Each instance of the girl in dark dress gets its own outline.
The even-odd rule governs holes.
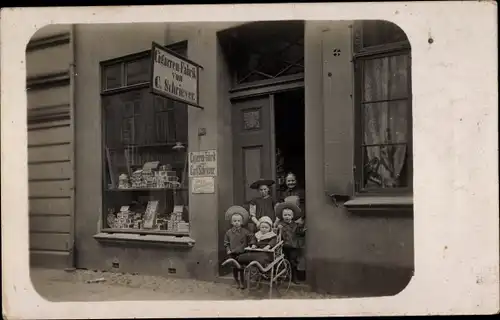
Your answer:
[[[260,197],[255,198],[250,201],[250,212],[251,220],[248,224],[248,228],[251,232],[255,233],[257,228],[258,222],[260,218],[265,216],[269,217],[274,225],[275,219],[276,221],[275,208],[276,203],[271,196],[270,187],[274,184],[273,180],[261,179],[251,184],[250,188],[259,190]]]
[[[250,248],[255,249],[272,249],[277,243],[277,237],[276,233],[272,231],[272,226],[273,222],[269,217],[265,216],[259,219],[258,223],[259,227],[259,231],[255,233],[254,237],[252,239]],[[273,256],[272,252],[256,252],[248,251],[238,256],[238,262],[243,265],[247,265],[253,261],[258,261],[264,268],[268,263],[272,262]]]

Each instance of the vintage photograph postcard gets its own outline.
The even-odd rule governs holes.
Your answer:
[[[132,317],[377,315],[493,313],[499,309],[498,172],[497,139],[492,135],[497,129],[495,6],[491,2],[403,3],[204,6],[116,7],[2,9],[2,277],[6,318],[83,318]],[[33,311],[22,307],[23,296],[32,300]]]

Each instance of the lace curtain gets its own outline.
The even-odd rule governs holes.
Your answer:
[[[365,60],[363,70],[364,75],[362,112],[363,118],[363,143],[364,165],[364,188],[385,188],[404,187],[407,182],[402,175],[407,157],[409,103],[408,80],[408,66],[409,60],[407,55],[401,55]]]

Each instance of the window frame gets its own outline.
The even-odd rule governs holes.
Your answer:
[[[411,74],[412,74],[412,65],[411,46],[407,40],[402,42],[392,43],[370,47],[364,47],[353,55],[354,79],[354,130],[354,164],[353,168],[354,178],[354,192],[355,196],[399,196],[411,194],[413,190],[413,123],[412,118],[413,100]],[[363,127],[363,114],[362,110],[363,104],[363,92],[362,94],[364,80],[363,63],[368,60],[401,55],[408,54],[407,79],[408,93],[406,100],[408,103],[408,108],[407,112],[408,116],[407,122],[408,138],[407,142],[408,154],[408,162],[407,166],[408,174],[408,186],[397,188],[364,188],[363,183],[364,166],[363,151],[363,138],[364,134]],[[404,99],[393,99],[395,101]],[[388,98],[388,102],[393,101]]]
[[[144,58],[151,58],[151,49],[146,50],[126,55],[106,60],[100,62],[99,70],[100,76],[100,95],[110,95],[147,87],[151,84],[149,80],[143,82],[131,85],[127,85],[126,64],[128,63],[137,61]],[[120,65],[121,69],[121,86],[116,88],[107,89],[104,77],[105,68],[117,65]],[[182,41],[167,45],[165,47],[173,51],[177,51],[184,50],[187,55],[188,44],[187,40]]]
[[[194,240],[190,238],[191,230],[191,225],[188,232],[184,232],[150,229],[116,229],[107,227],[106,216],[107,201],[106,196],[109,192],[107,184],[106,147],[106,136],[105,132],[106,128],[105,111],[103,97],[124,94],[136,91],[144,90],[150,86],[149,75],[146,81],[130,85],[127,84],[126,64],[151,57],[151,49],[142,51],[110,59],[99,62],[99,78],[101,123],[100,127],[101,133],[101,198],[101,208],[99,233],[95,236],[96,240],[111,240],[111,242],[124,240],[129,241],[134,240],[133,236],[140,236],[143,238],[137,240],[151,241],[156,243],[165,242],[169,245],[174,244],[184,246],[192,246]],[[105,79],[105,68],[120,65],[121,71],[121,87],[107,89]],[[164,46],[173,51],[184,51],[186,56],[188,51],[188,41],[186,40]],[[165,239],[165,240],[156,239],[157,235]],[[179,237],[189,239],[180,241]],[[173,192],[166,189],[165,192]],[[130,236],[133,239],[126,239]],[[185,190],[180,190],[177,192],[182,192]],[[149,73],[153,72],[150,68]],[[189,152],[186,148],[185,153]],[[148,64],[151,69],[151,63]],[[189,205],[187,205],[189,214]],[[188,194],[189,199],[189,189]]]

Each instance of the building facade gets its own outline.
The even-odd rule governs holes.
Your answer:
[[[35,266],[39,255],[64,257],[58,265],[216,280],[227,271],[219,267],[225,256],[222,240],[229,223],[223,219],[225,210],[233,204],[242,204],[254,195],[247,185],[261,177],[281,181],[286,172],[293,171],[304,191],[307,228],[305,256],[306,281],[315,291],[347,295],[395,295],[408,284],[413,273],[413,238],[411,88],[411,49],[403,31],[389,23],[378,21],[282,21],[247,23],[181,23],[169,24],[77,25],[68,27],[70,53],[64,62],[66,79],[63,86],[50,86],[50,101],[32,97],[28,107],[35,110],[65,104],[69,110],[63,120],[53,120],[45,135],[30,135],[30,169],[30,192],[31,258]],[[198,96],[201,109],[154,95],[150,92],[151,42],[158,43],[200,65]],[[211,192],[195,192],[188,168],[188,153],[203,151],[215,154],[216,174]],[[157,189],[153,177],[134,181],[135,174],[149,172],[144,164],[161,167],[169,184]],[[164,211],[172,215],[140,222],[125,213],[136,210],[144,212]],[[65,233],[55,229],[55,213],[63,213]],[[28,74],[40,64],[28,51]],[[37,167],[46,161],[54,161],[54,171]],[[42,153],[39,144],[59,151]],[[54,182],[62,171],[67,180]],[[119,189],[120,183],[128,184],[126,189]],[[47,224],[50,231],[39,233]],[[123,182],[124,174],[128,174],[129,182]],[[55,73],[55,68],[40,73]],[[55,260],[38,259],[53,264]]]
[[[72,111],[74,108],[72,95],[74,82],[72,75],[74,60],[72,29],[69,25],[50,25],[38,31],[31,39],[26,49],[28,117],[28,159],[30,223],[30,259],[36,265],[65,267],[74,265],[74,131]]]

